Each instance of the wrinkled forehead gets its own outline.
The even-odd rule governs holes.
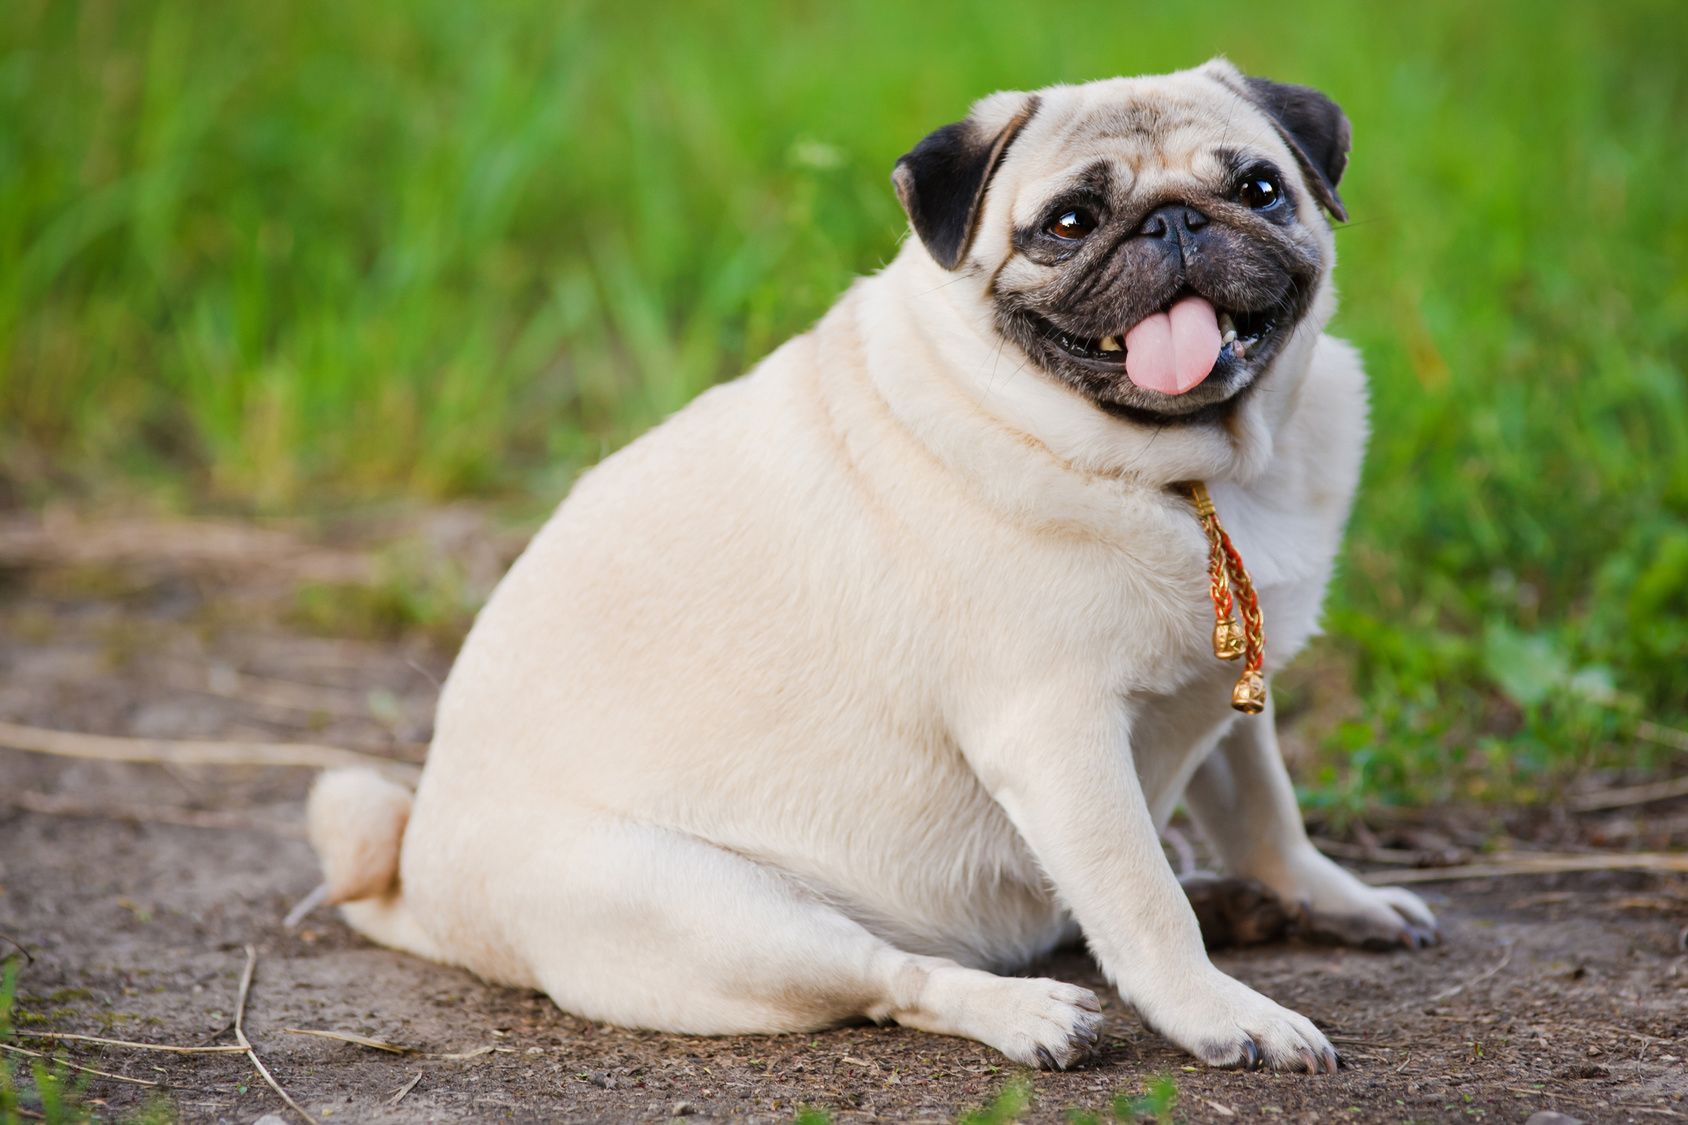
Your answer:
[[[1244,94],[1206,75],[1188,73],[1150,78],[1124,78],[1041,91],[1038,111],[1018,136],[997,176],[1007,188],[998,198],[1010,200],[1015,223],[1033,220],[1044,206],[1080,180],[1095,180],[1100,172],[1110,193],[1126,198],[1174,194],[1182,187],[1212,189],[1240,159],[1263,158],[1274,162],[1288,175],[1295,175],[1293,157],[1270,119]]]

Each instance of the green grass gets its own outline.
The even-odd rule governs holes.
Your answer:
[[[958,1125],[1007,1125],[1018,1120],[1031,1104],[1033,1093],[1032,1083],[1023,1077],[1008,1080],[987,1105],[961,1113],[957,1118]]]
[[[177,1119],[172,1105],[162,1093],[152,1093],[142,1105],[115,1118],[101,1109],[105,1103],[92,1095],[96,1076],[70,1062],[63,1047],[54,1052],[36,1051],[37,1057],[0,1051],[0,1125],[22,1125],[26,1122],[44,1122],[48,1125],[74,1125],[101,1120],[117,1120],[130,1125],[167,1125]],[[21,1031],[14,1024],[28,1021],[17,1005],[20,957],[14,954],[0,958],[0,1043],[15,1047]],[[62,998],[58,992],[48,999]],[[60,992],[85,992],[79,989]]]
[[[1320,85],[1349,110],[1357,144],[1343,193],[1354,221],[1338,234],[1345,304],[1336,327],[1364,348],[1373,375],[1375,433],[1367,480],[1317,676],[1346,676],[1354,700],[1308,781],[1313,798],[1351,808],[1371,800],[1529,794],[1588,764],[1655,766],[1664,759],[1632,737],[1639,720],[1688,727],[1688,275],[1686,7],[1675,1],[1599,5],[1509,0],[1470,4],[965,5],[940,3],[522,4],[11,0],[0,8],[0,493],[22,502],[154,493],[182,506],[291,512],[395,497],[557,495],[574,473],[816,318],[849,279],[892,255],[904,225],[885,178],[896,155],[987,90],[1178,67],[1224,51],[1248,71]]]

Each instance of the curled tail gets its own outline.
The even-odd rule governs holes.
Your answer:
[[[419,928],[404,902],[399,885],[399,855],[412,807],[412,793],[369,769],[352,768],[331,770],[317,778],[307,803],[307,832],[324,870],[325,902],[342,906],[347,922],[373,940],[436,960],[446,960],[432,940]]]
[[[313,787],[307,805],[308,836],[323,866],[327,890],[326,903],[335,904],[381,896],[396,888],[401,844],[412,806],[411,792],[368,769],[336,769],[321,775]]]

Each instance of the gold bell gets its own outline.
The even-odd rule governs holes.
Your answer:
[[[1243,655],[1245,648],[1245,640],[1242,628],[1234,619],[1228,618],[1216,623],[1213,632],[1213,650],[1217,658],[1224,660],[1234,660]]]
[[[1232,695],[1232,705],[1234,709],[1247,714],[1259,714],[1264,710],[1266,702],[1266,690],[1263,675],[1256,671],[1245,671],[1234,687]]]

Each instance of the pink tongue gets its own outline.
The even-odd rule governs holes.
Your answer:
[[[1127,375],[1134,384],[1144,389],[1175,395],[1187,392],[1202,382],[1211,371],[1218,358],[1221,342],[1215,309],[1205,299],[1192,295],[1179,300],[1166,312],[1151,315],[1131,329],[1124,337]]]

